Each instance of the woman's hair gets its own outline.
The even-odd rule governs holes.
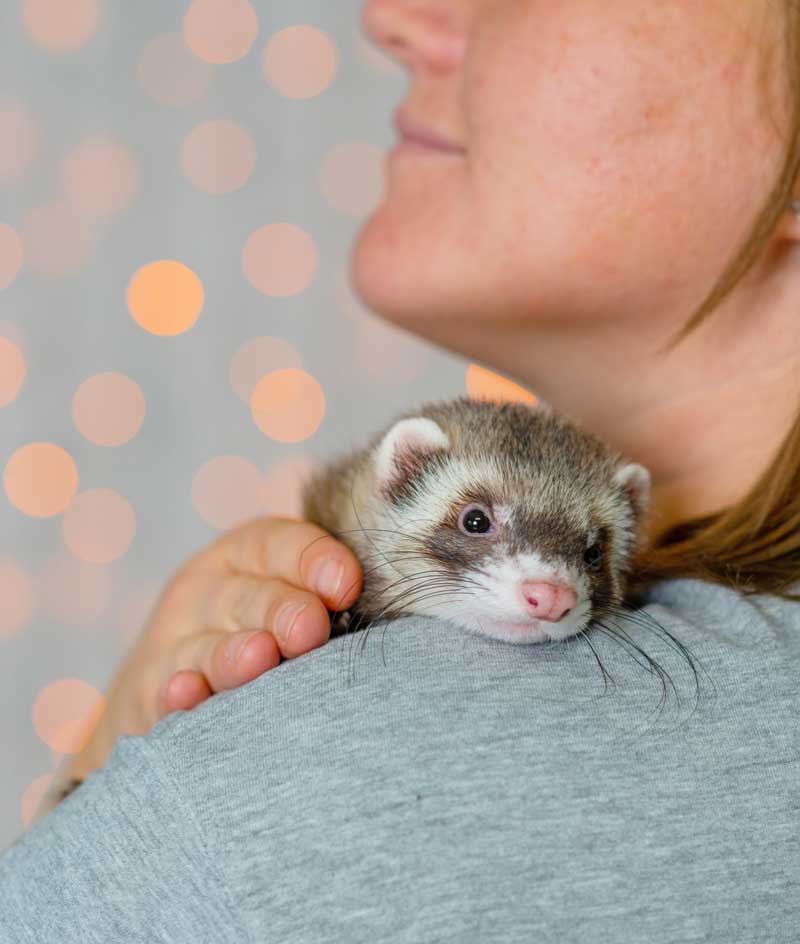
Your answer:
[[[800,595],[789,593],[788,588],[800,581],[800,403],[795,418],[771,461],[747,494],[739,502],[718,513],[681,522],[660,535],[650,546],[641,549],[635,560],[628,592],[632,594],[661,579],[696,578],[728,586],[746,594],[769,593],[786,599],[800,601]],[[788,82],[791,103],[788,142],[781,170],[743,245],[737,252],[702,305],[668,344],[671,350],[704,321],[760,259],[778,223],[793,198],[800,167],[800,5],[792,0],[782,0],[787,61],[791,66]]]

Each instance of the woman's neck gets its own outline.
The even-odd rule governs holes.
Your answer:
[[[670,354],[657,354],[668,338],[639,335],[621,325],[616,339],[606,323],[602,334],[585,324],[570,334],[538,324],[431,321],[405,327],[450,350],[510,377],[633,461],[639,462],[651,470],[652,488],[648,533],[649,541],[681,521],[720,511],[742,498],[765,469],[800,408],[800,355],[796,336],[781,339],[778,325],[763,325],[755,342],[744,330],[732,331],[723,313],[713,313],[706,323]]]

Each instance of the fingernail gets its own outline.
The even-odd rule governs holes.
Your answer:
[[[292,627],[298,615],[308,605],[306,601],[302,601],[292,600],[278,611],[276,618],[276,629],[278,633],[283,640],[287,640]]]
[[[225,652],[227,661],[231,664],[235,664],[244,648],[247,643],[251,639],[258,634],[258,630],[254,632],[250,632],[238,634],[227,644]]]
[[[319,565],[314,577],[314,584],[318,592],[328,597],[335,598],[339,590],[342,580],[344,572],[344,563],[340,560],[332,558],[327,558]]]

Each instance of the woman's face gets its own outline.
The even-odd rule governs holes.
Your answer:
[[[763,0],[365,0],[362,23],[372,40],[410,71],[410,86],[403,110],[464,148],[463,154],[420,152],[387,160],[384,198],[359,232],[350,265],[354,288],[371,309],[421,334],[436,321],[440,337],[447,318],[468,319],[473,325],[524,320],[565,328],[601,318],[650,326],[663,341],[702,301],[745,234],[772,181],[783,147],[775,129],[785,122],[778,3]],[[768,66],[767,99],[760,71]]]

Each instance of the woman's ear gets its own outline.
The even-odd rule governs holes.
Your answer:
[[[437,423],[427,417],[414,417],[397,421],[386,434],[376,449],[375,458],[375,469],[378,486],[384,492],[394,490],[420,472],[427,457],[450,446],[449,438]]]

